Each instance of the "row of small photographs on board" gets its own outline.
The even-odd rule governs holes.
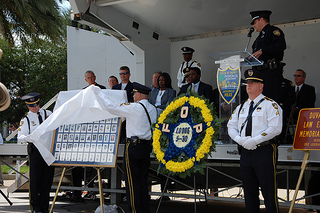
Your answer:
[[[116,139],[116,134],[75,134],[59,133],[57,136],[57,142],[110,142],[114,143]]]
[[[115,145],[113,144],[105,144],[79,143],[56,143],[55,150],[55,152],[65,151],[74,152],[92,152],[97,153],[101,152],[106,153],[106,152],[113,153],[114,151]]]
[[[62,152],[58,152],[60,153],[55,153],[55,159],[56,161],[65,162],[87,162],[106,163],[112,163],[114,158],[114,154],[112,153],[107,154],[105,153],[80,153]]]
[[[62,125],[58,128],[58,132],[61,133],[74,133],[72,132],[81,133],[116,133],[118,125],[116,124],[103,124],[99,123],[101,124],[78,124]]]

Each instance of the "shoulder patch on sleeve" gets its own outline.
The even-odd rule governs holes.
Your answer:
[[[266,136],[268,134],[264,132],[265,133],[260,134],[263,136]]]
[[[120,106],[125,105],[130,105],[132,103],[121,103]]]
[[[290,85],[293,87],[295,87],[295,86],[292,81],[290,81]]]
[[[195,62],[200,68],[201,66],[202,65],[198,62],[194,60],[194,64]]]
[[[274,35],[279,36],[281,35],[281,32],[278,30],[274,30],[273,33]]]
[[[277,110],[278,110],[278,106],[277,103],[272,103],[272,106]]]

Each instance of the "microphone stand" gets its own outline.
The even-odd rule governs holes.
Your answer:
[[[254,30],[254,29],[255,28],[251,27],[247,36],[248,38],[249,36],[249,38],[248,42],[244,51],[247,51],[248,46],[251,40],[252,34]]]

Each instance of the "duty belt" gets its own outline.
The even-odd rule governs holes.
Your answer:
[[[135,145],[136,144],[151,144],[151,140],[140,139],[137,137],[134,136],[130,138],[126,138],[126,142],[129,143],[131,143]]]
[[[259,71],[262,70],[267,69],[274,70],[281,66],[281,62],[277,61],[274,57],[273,59],[270,59],[262,65],[260,66],[255,66],[254,68]]]

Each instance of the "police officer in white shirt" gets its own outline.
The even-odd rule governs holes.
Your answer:
[[[183,52],[184,63],[183,61],[182,64],[181,64],[177,74],[178,86],[180,88],[184,85],[188,84],[187,80],[186,82],[186,77],[185,75],[189,73],[191,67],[197,67],[201,69],[201,64],[196,61],[192,61],[193,52],[195,51],[195,50],[189,47],[182,47],[181,49]]]
[[[126,118],[126,134],[125,165],[126,187],[126,194],[130,212],[143,213],[149,213],[148,176],[148,172],[150,164],[150,154],[152,150],[151,142],[152,143],[151,137],[152,138],[151,124],[156,122],[157,114],[156,108],[148,102],[148,96],[151,89],[145,86],[135,82],[133,82],[133,94],[134,102],[121,104],[120,106],[115,104],[107,97],[104,97],[106,110],[115,115]]]
[[[263,88],[263,75],[260,71],[246,70],[245,75],[247,82],[247,91],[249,98],[246,102],[238,106],[233,113],[227,125],[229,136],[242,147],[240,161],[240,169],[245,198],[246,212],[251,213],[259,212],[260,201],[259,198],[259,187],[260,185],[266,208],[266,212],[271,213],[279,212],[278,204],[276,180],[277,145],[274,138],[281,133],[282,127],[282,110],[276,102],[262,94]]]
[[[48,166],[44,160],[36,147],[28,139],[28,135],[34,131],[48,116],[52,114],[51,111],[40,109],[39,104],[40,98],[40,94],[35,92],[36,93],[30,93],[26,95],[21,98],[26,104],[29,110],[25,117],[20,121],[20,125],[18,133],[18,143],[28,143],[28,150],[30,170],[30,185],[29,189],[30,199],[30,208],[33,213],[47,213],[49,208],[50,191],[53,179],[54,173],[54,166]]]

